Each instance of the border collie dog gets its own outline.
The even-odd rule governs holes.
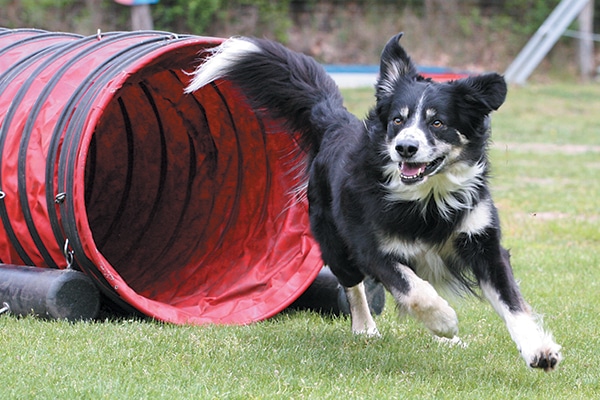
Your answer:
[[[298,134],[307,154],[309,216],[313,233],[320,246],[323,259],[346,289],[350,307],[353,332],[379,336],[366,300],[363,279],[370,276],[381,282],[393,296],[400,310],[419,320],[436,336],[458,342],[457,314],[438,293],[451,292],[481,294],[501,317],[527,365],[547,371],[555,369],[561,359],[560,348],[539,324],[521,294],[512,272],[508,251],[502,248],[499,218],[488,188],[489,161],[486,153],[490,134],[490,113],[500,107],[505,100],[507,87],[502,76],[492,73],[441,83],[422,77],[399,42],[402,32],[390,39],[382,52],[379,77],[375,89],[376,104],[362,122],[345,109],[341,95],[335,83],[315,60],[269,40],[241,37],[226,40],[197,68],[186,91],[192,92],[219,79],[225,79],[239,87],[253,109],[284,122],[285,128]]]

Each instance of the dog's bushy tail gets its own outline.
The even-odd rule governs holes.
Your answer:
[[[271,117],[282,121],[287,129],[299,134],[303,147],[313,155],[318,151],[322,140],[327,131],[348,122],[352,119],[357,120],[344,108],[342,97],[335,83],[319,63],[310,57],[290,50],[279,44],[270,40],[242,37],[234,37],[226,40],[219,46],[212,50],[212,54],[196,70],[186,92],[193,92],[210,83],[219,79],[226,79],[241,89],[254,110],[264,110]]]

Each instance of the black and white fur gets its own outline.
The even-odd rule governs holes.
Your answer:
[[[493,73],[440,84],[421,77],[399,42],[402,33],[390,39],[382,52],[380,74],[376,87],[376,105],[362,122],[344,108],[341,94],[333,81],[312,58],[291,51],[272,41],[243,37],[226,40],[197,69],[186,92],[193,92],[218,79],[226,79],[241,89],[253,109],[283,120],[290,131],[298,132],[308,150],[307,168],[309,173],[307,193],[312,231],[320,246],[323,259],[346,289],[350,305],[353,332],[380,335],[369,310],[362,282],[367,274],[382,282],[391,293],[400,309],[418,319],[435,335],[457,341],[457,314],[434,288],[454,292],[481,292],[504,321],[526,364],[531,367],[552,371],[561,360],[560,347],[538,324],[521,294],[513,276],[508,253],[500,244],[501,235],[498,215],[488,188],[488,158],[486,153],[490,134],[490,113],[504,102],[507,89],[504,78]]]

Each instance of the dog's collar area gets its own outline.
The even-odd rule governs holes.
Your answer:
[[[426,176],[430,175],[435,172],[438,167],[440,166],[444,159],[444,157],[439,157],[434,160],[428,163],[422,163],[400,162],[399,166],[400,172],[401,181],[406,184],[411,184],[416,183],[423,180]]]

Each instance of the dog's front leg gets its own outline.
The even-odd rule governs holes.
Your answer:
[[[400,273],[389,285],[389,289],[400,308],[423,323],[431,332],[437,336],[451,339],[455,338],[458,332],[458,319],[456,313],[442,297],[437,292],[430,283],[420,278],[408,267],[402,264],[398,264],[396,272]]]
[[[517,309],[512,308],[505,302],[497,289],[488,282],[482,282],[481,287],[484,295],[504,321],[511,337],[515,343],[527,365],[533,368],[540,368],[546,371],[551,371],[557,366],[561,359],[560,350],[561,346],[555,343],[551,334],[545,331],[535,320],[529,308]]]
[[[483,238],[473,238],[468,241],[470,246],[477,246],[470,249],[469,254],[478,254],[471,261],[484,296],[504,321],[507,328],[521,355],[529,367],[542,369],[546,371],[553,370],[561,360],[560,350],[561,346],[555,343],[551,334],[543,330],[534,317],[529,306],[523,299],[512,272],[508,251],[501,247],[496,235],[491,232]]]

